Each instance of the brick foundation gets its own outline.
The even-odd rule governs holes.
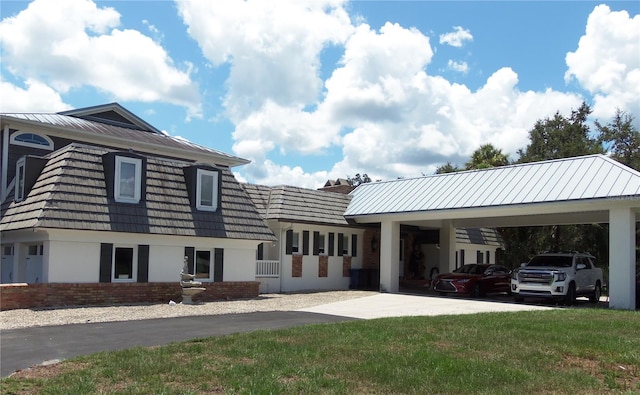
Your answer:
[[[178,283],[60,283],[26,284],[0,284],[0,310],[40,308],[50,308],[70,306],[95,305],[106,305],[152,303],[167,303],[171,300],[178,302],[182,301],[181,288]],[[193,297],[194,302],[201,302],[218,300],[245,299],[259,297],[259,282],[253,281],[243,281],[241,282],[219,282],[202,284],[207,290]]]

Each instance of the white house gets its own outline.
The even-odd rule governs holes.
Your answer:
[[[116,103],[55,114],[0,114],[2,158],[1,209],[2,254],[1,277],[3,283],[90,284],[147,284],[157,292],[158,283],[169,283],[176,287],[186,256],[189,269],[201,282],[215,284],[204,298],[228,288],[234,296],[256,296],[258,288],[254,273],[255,250],[259,243],[276,239],[231,171],[231,167],[247,163],[246,160],[164,135]],[[144,301],[146,291],[140,285],[131,289],[128,302]],[[8,288],[3,290],[3,300],[10,294]]]
[[[328,183],[321,191],[290,186],[278,186],[272,187],[249,184],[242,184],[267,224],[278,240],[263,243],[258,247],[256,273],[256,279],[260,281],[260,292],[287,292],[309,290],[336,290],[354,288],[379,289],[379,252],[380,228],[376,226],[362,226],[346,220],[344,214],[352,198],[348,193],[354,188],[345,188],[344,182]],[[404,227],[399,242],[399,254],[395,264],[399,267],[398,279],[409,288],[414,280],[424,282],[436,273],[456,269],[440,263],[438,231],[411,227]],[[458,229],[457,246],[460,258],[457,265],[474,262],[495,263],[497,250],[502,247],[502,241],[494,229]],[[409,272],[409,258],[413,245],[418,245],[424,256],[424,264],[419,275],[413,277]]]

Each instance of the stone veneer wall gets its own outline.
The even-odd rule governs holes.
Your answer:
[[[180,284],[176,283],[51,283],[31,284],[21,283],[0,285],[0,310],[39,308],[50,308],[70,306],[95,305],[109,305],[143,303],[168,303],[172,300],[178,303],[182,300]],[[227,282],[203,283],[207,290],[193,297],[194,302],[254,298],[259,296],[259,282],[253,281]]]

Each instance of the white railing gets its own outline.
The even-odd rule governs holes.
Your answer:
[[[280,262],[276,260],[257,260],[256,263],[256,277],[280,277]]]

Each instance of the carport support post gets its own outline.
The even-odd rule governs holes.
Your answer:
[[[608,290],[610,299],[609,304],[609,308],[631,310],[635,309],[635,215],[631,208],[611,208],[609,212],[609,285]]]
[[[449,272],[455,269],[456,238],[456,229],[450,220],[444,220],[441,225],[439,236],[439,240],[440,254],[439,258],[440,262],[439,267],[439,272],[444,273]]]
[[[381,224],[380,258],[380,292],[390,292],[395,293],[399,291],[399,254],[400,232],[400,222],[384,221]]]

